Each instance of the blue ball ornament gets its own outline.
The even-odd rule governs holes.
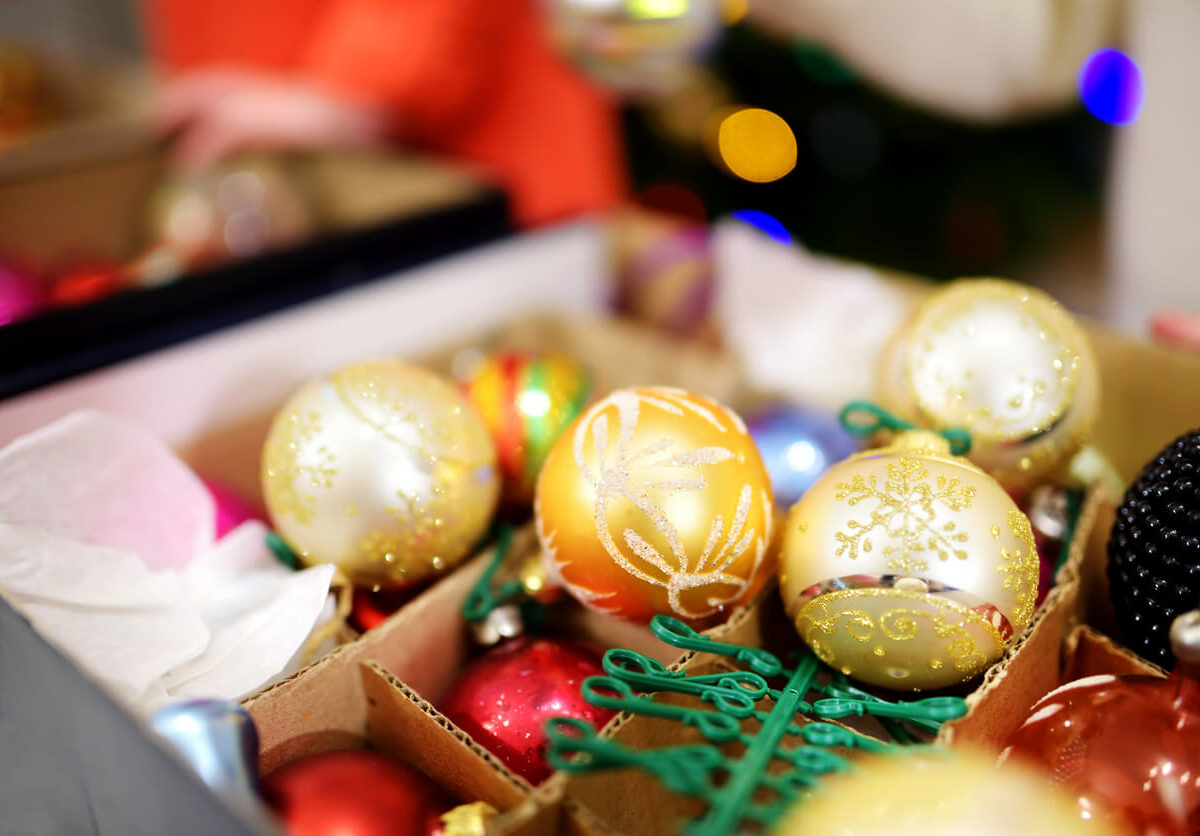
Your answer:
[[[781,405],[754,415],[747,422],[748,428],[757,445],[768,471],[777,503],[786,508],[796,502],[832,465],[857,451],[860,446],[859,440],[844,430],[835,416],[817,410]]]

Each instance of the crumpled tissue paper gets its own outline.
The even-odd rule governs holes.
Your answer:
[[[842,262],[812,253],[799,246],[785,246],[739,221],[725,221],[717,224],[713,237],[718,276],[714,314],[726,344],[738,355],[749,383],[762,390],[775,392],[793,402],[836,412],[851,400],[876,397],[878,368],[887,343],[912,312],[916,298],[869,267]]]
[[[215,503],[200,479],[157,438],[120,418],[82,410],[21,438],[0,451],[0,594],[29,618],[36,629],[125,704],[145,713],[172,701],[202,697],[239,699],[294,666],[309,635],[334,612],[329,593],[335,567],[326,564],[295,572],[280,564],[265,544],[266,528],[258,521],[247,521],[217,541]]]

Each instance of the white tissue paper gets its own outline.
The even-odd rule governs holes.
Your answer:
[[[201,482],[161,441],[121,419],[91,411],[77,412],[18,440],[0,452],[0,591],[39,631],[118,698],[138,711],[151,711],[170,701],[197,697],[242,698],[286,670],[314,629],[333,615],[328,593],[335,567],[326,564],[295,573],[278,562],[265,544],[265,527],[248,521],[215,543],[215,504]]]
[[[783,245],[742,222],[725,221],[717,225],[713,237],[718,279],[715,315],[725,343],[739,356],[749,383],[762,390],[773,391],[797,403],[836,412],[851,400],[876,397],[876,374],[885,345],[913,310],[913,300],[870,268],[814,255],[801,247]]]

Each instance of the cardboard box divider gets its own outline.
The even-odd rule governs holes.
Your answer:
[[[1090,676],[1103,675],[1128,676],[1133,675],[1165,677],[1167,672],[1120,645],[1111,638],[1085,624],[1079,624],[1069,633],[1064,644],[1064,666],[1063,683]]]
[[[503,832],[537,833],[560,815],[561,783],[551,783],[538,794],[433,708],[471,655],[471,644],[459,611],[491,555],[485,552],[415,597],[382,624],[293,675],[243,701],[260,731],[260,770],[264,775],[295,759],[324,750],[371,745],[415,765],[465,801],[483,800],[506,812],[523,805],[523,812],[499,819],[496,826]],[[569,618],[562,622],[566,634],[601,647],[634,647],[670,665],[681,653],[659,641],[644,627],[610,619],[571,605]],[[509,560],[516,560],[535,544],[528,525],[516,536]],[[573,824],[582,833],[604,832],[596,823],[580,824],[588,817],[582,813]]]

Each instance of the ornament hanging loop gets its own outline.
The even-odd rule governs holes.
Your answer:
[[[500,567],[509,556],[509,550],[512,546],[512,526],[501,523],[498,528],[496,543],[492,548],[492,557],[487,561],[487,565],[464,602],[462,608],[462,617],[468,621],[481,621],[498,608],[518,599],[522,593],[521,584],[515,581],[501,584],[498,589],[493,589],[493,582]]]
[[[871,402],[863,400],[849,402],[839,413],[839,422],[847,432],[857,437],[866,438],[882,430],[898,431],[910,431],[921,429]],[[958,456],[965,456],[971,450],[971,437],[966,430],[959,428],[949,428],[937,432],[950,444],[951,453]]]

